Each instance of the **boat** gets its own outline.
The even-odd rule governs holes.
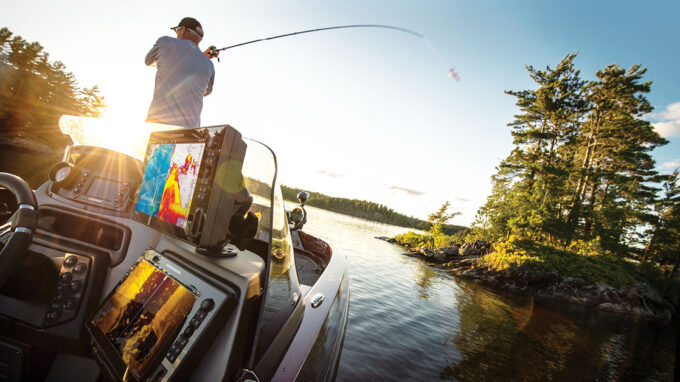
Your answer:
[[[136,154],[106,146],[107,139],[90,139],[86,118],[64,116],[60,122],[61,130],[72,139],[61,161],[50,170],[49,180],[33,191],[19,176],[0,172],[0,217],[10,217],[0,228],[0,373],[6,381],[316,381],[335,380],[350,308],[347,256],[334,252],[328,243],[302,230],[307,219],[305,205],[309,193],[298,193],[300,205],[287,212],[278,182],[276,156],[267,145],[244,137],[229,124],[191,129],[153,128],[142,143],[130,141],[143,149]]]

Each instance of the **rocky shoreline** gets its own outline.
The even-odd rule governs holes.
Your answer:
[[[460,246],[442,247],[432,250],[420,247],[416,248],[401,247],[407,250],[406,255],[427,260],[431,265],[445,270],[458,277],[469,279],[502,291],[571,303],[582,307],[624,315],[634,320],[649,319],[670,322],[677,309],[646,283],[637,280],[633,285],[618,288],[602,283],[591,283],[579,278],[561,276],[557,271],[547,272],[540,272],[517,268],[500,271],[486,267],[478,266],[478,260],[493,249],[490,243],[479,241]],[[395,239],[384,237],[376,238],[400,245]]]

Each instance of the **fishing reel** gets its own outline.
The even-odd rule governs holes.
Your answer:
[[[209,59],[216,58],[217,58],[218,62],[220,62],[219,55],[219,51],[221,51],[215,47],[217,46],[212,45],[211,46],[207,48],[204,52],[204,53]]]

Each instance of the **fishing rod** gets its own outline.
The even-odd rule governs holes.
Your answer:
[[[356,25],[347,25],[327,27],[307,30],[284,34],[265,38],[258,39],[247,42],[237,44],[218,49],[215,51],[220,51],[263,41],[271,40],[290,36],[321,31],[327,30],[351,28],[380,28],[396,30],[410,34],[423,39],[425,36],[419,33],[403,28],[389,25],[371,24],[358,24]]]
[[[425,41],[428,47],[437,57],[443,65],[443,60],[426,37],[422,34],[408,29],[395,26],[378,24],[355,24],[353,25],[346,25],[326,27],[306,30],[258,39],[224,47],[218,49],[214,46],[209,46],[207,53],[211,59],[217,57],[219,63],[218,53],[221,51],[238,47],[255,43],[302,34],[329,30],[353,28],[377,28],[390,29],[409,34],[422,39]],[[460,81],[460,75],[455,71],[455,67],[448,70],[448,75],[458,81]]]
[[[425,36],[412,30],[394,26],[377,24],[357,24],[355,25],[347,25],[327,27],[300,31],[264,38],[254,40],[233,45],[217,49],[216,47],[212,46],[209,48],[211,57],[217,57],[220,51],[264,41],[308,33],[328,30],[352,28],[377,28],[390,29],[410,34],[417,37],[425,39]]]

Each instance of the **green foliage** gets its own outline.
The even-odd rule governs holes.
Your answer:
[[[602,282],[617,287],[631,284],[637,279],[644,279],[630,262],[608,255],[599,255],[589,252],[589,248],[593,248],[597,243],[584,243],[567,249],[538,244],[530,240],[524,240],[512,235],[507,241],[494,244],[494,252],[484,256],[480,260],[478,265],[488,267],[499,270],[524,268],[529,271],[556,271],[563,277],[577,277],[592,283]],[[586,255],[578,254],[579,250]]]
[[[440,233],[436,234],[428,233],[423,234],[410,231],[409,232],[395,236],[394,239],[400,244],[409,248],[422,247],[433,249],[440,247],[451,246],[460,242],[455,237]]]
[[[318,193],[312,193],[306,204],[312,206],[344,214],[369,220],[393,225],[427,231],[432,230],[432,223],[428,222],[401,214],[388,207],[378,203],[362,200],[333,197]],[[285,200],[292,201],[297,201],[297,195],[302,189],[282,185],[282,193]],[[466,227],[446,224],[440,225],[441,233],[450,235],[467,228]]]
[[[666,177],[663,186],[665,193],[663,197],[658,200],[655,206],[657,213],[651,230],[651,238],[643,253],[643,259],[654,261],[668,267],[667,278],[674,279],[680,262],[680,175],[677,169],[672,175]]]
[[[627,69],[612,64],[598,71],[594,80],[583,81],[574,64],[575,54],[569,54],[555,67],[542,70],[527,66],[530,78],[537,84],[535,89],[505,92],[515,97],[519,112],[509,124],[514,140],[514,149],[499,165],[492,179],[493,189],[485,204],[478,211],[471,238],[483,235],[489,240],[502,240],[512,236],[566,249],[571,253],[593,256],[605,254],[626,258],[642,246],[646,246],[645,255],[662,263],[671,263],[680,256],[671,244],[679,242],[672,233],[673,211],[668,204],[661,206],[657,195],[661,178],[654,170],[655,164],[650,154],[651,150],[667,143],[642,116],[653,109],[644,95],[651,90],[651,83],[643,80],[646,70],[635,64]],[[644,227],[652,227],[646,235],[640,235]],[[654,235],[654,246],[647,240]]]
[[[89,116],[98,116],[105,103],[96,86],[80,89],[73,74],[65,70],[65,66],[60,61],[50,62],[49,56],[37,42],[29,43],[19,36],[15,36],[6,28],[0,28],[0,133],[4,135],[27,135],[34,139],[41,140],[55,148],[63,145],[62,136],[58,126],[58,120],[61,115],[66,114]]]
[[[395,236],[394,239],[400,244],[409,248],[422,247],[433,249],[440,247],[451,246],[462,241],[468,231],[467,229],[459,230],[452,235],[448,235],[443,232],[444,223],[460,213],[458,212],[446,213],[451,204],[447,201],[442,205],[438,211],[428,215],[428,219],[431,224],[430,230],[423,234],[410,231],[406,233]]]
[[[428,221],[431,225],[428,231],[431,235],[436,236],[442,235],[445,223],[457,215],[462,214],[459,212],[447,213],[447,211],[450,206],[450,202],[446,201],[440,208],[439,210],[429,215],[428,216]]]

